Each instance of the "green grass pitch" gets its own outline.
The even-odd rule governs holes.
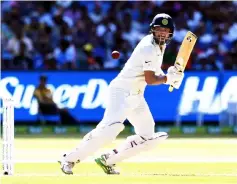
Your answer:
[[[152,151],[141,153],[133,158],[127,160],[117,165],[122,174],[116,176],[106,175],[93,161],[95,157],[121,143],[124,139],[119,139],[106,147],[101,149],[94,155],[89,157],[84,162],[77,164],[74,170],[74,175],[67,176],[63,174],[57,161],[63,153],[73,148],[79,143],[80,139],[78,136],[62,137],[64,136],[35,136],[31,136],[17,137],[15,143],[16,147],[15,154],[16,161],[15,168],[15,172],[13,176],[0,176],[0,183],[5,184],[50,184],[55,183],[60,184],[64,184],[68,183],[73,184],[96,184],[122,184],[153,184],[157,183],[174,184],[207,184],[211,183],[220,184],[237,184],[237,138],[169,138],[163,143],[159,145]]]

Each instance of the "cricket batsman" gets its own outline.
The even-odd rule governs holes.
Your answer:
[[[144,96],[146,85],[159,85],[164,84],[171,85],[177,89],[179,88],[184,76],[184,74],[180,72],[173,66],[169,67],[167,74],[162,71],[161,67],[166,46],[172,39],[174,32],[174,24],[172,18],[168,15],[163,13],[156,15],[150,25],[150,33],[141,40],[136,47],[124,67],[115,79],[110,82],[108,96],[108,101],[103,118],[96,128],[84,136],[82,141],[77,148],[64,155],[60,161],[62,171],[66,174],[73,174],[72,170],[75,164],[84,160],[87,156],[91,155],[99,149],[114,140],[124,128],[123,122],[127,119],[134,126],[135,134],[128,137],[118,148],[114,149],[98,158],[94,160],[103,170],[106,174],[119,174],[119,172],[115,170],[115,165],[123,160],[136,155],[143,151],[147,151],[153,148],[168,137],[168,134],[164,132],[155,132],[155,123]]]

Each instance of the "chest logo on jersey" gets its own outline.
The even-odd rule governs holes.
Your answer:
[[[148,63],[152,61],[150,61],[145,61],[145,63]]]

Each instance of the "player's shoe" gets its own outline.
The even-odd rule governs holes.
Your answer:
[[[103,170],[106,174],[117,174],[117,175],[121,173],[115,170],[115,164],[113,165],[108,165],[106,162],[106,161],[108,157],[108,155],[104,154],[105,155],[100,155],[102,156],[96,159],[95,160],[95,161]]]
[[[60,163],[62,172],[68,175],[72,175],[73,174],[72,170],[75,164],[76,163],[71,162],[67,162],[62,160],[63,161],[57,161]]]

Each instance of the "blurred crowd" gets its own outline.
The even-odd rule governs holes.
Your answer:
[[[149,25],[153,18],[158,13],[166,13],[171,15],[174,20],[176,27],[174,37],[172,41],[168,46],[164,58],[164,69],[173,64],[175,60],[179,47],[187,31],[190,30],[198,36],[198,40],[187,68],[195,70],[237,70],[237,1],[196,1],[188,2],[182,1],[178,2],[172,1],[122,1],[118,2],[112,1],[98,1],[94,2],[86,1],[49,1],[45,2],[41,1],[26,1],[22,2],[16,1],[5,1],[1,3],[2,26],[1,29],[1,49],[2,69],[29,69],[52,70],[64,69],[68,70],[79,69],[99,70],[102,69],[117,69],[122,68],[136,45],[145,35],[149,33]],[[112,50],[118,50],[121,54],[120,58],[116,60],[111,57]]]

